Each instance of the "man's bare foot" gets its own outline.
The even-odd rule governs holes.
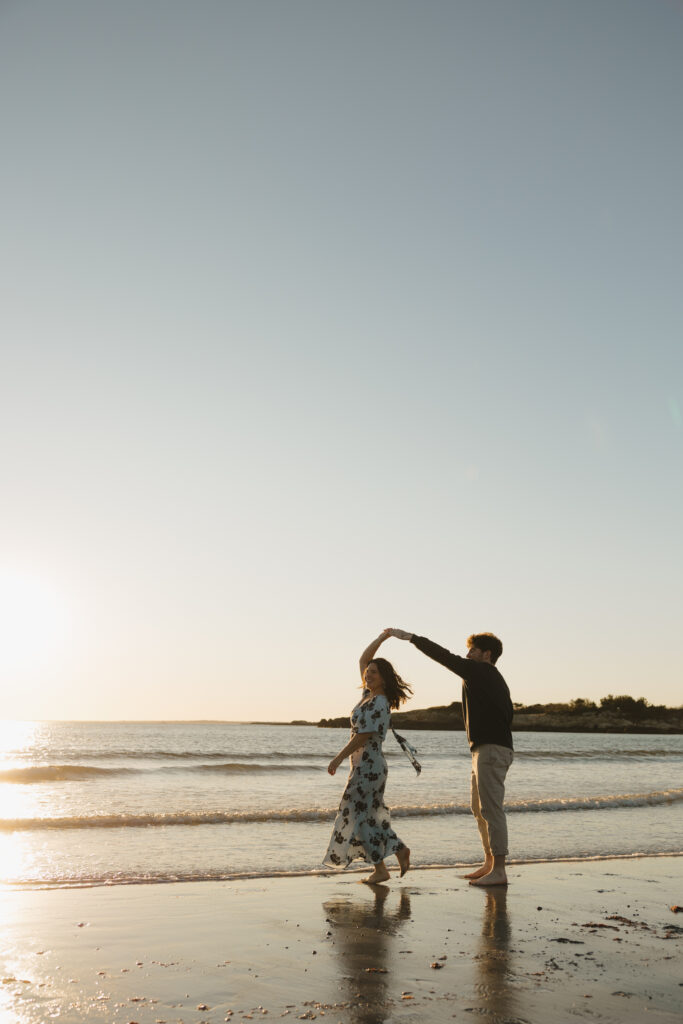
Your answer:
[[[403,877],[410,868],[410,848],[404,847],[396,853],[400,868],[400,877]]]
[[[369,876],[360,880],[365,884],[374,884],[386,881],[391,877],[385,865],[380,866],[382,867],[377,867]]]
[[[489,874],[493,866],[493,861],[489,862],[486,862],[479,868],[461,877],[468,879],[477,879]]]
[[[471,878],[469,885],[482,887],[508,884],[506,873],[504,869],[495,867],[486,874],[479,877]]]

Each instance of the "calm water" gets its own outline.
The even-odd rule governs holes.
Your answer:
[[[62,885],[221,878],[237,874],[318,870],[347,773],[327,776],[326,763],[346,742],[348,731],[303,727],[181,723],[9,723],[0,726],[0,882],[5,884]],[[531,860],[683,851],[683,736],[643,736],[515,733],[516,757],[507,782],[511,858]],[[414,864],[469,864],[479,857],[478,833],[469,812],[469,753],[463,732],[405,732],[418,751],[424,770],[418,778],[391,736],[384,743],[390,769],[387,796],[396,831],[411,848]]]

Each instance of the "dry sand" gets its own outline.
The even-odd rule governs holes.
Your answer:
[[[668,857],[512,866],[509,889],[472,889],[455,870],[413,870],[403,880],[372,888],[358,884],[358,874],[67,890],[0,892],[2,915],[0,1009],[1,1024],[49,1022],[215,1022],[284,1018],[364,1024],[429,1021],[548,1022],[679,1022],[683,1019],[682,916],[669,908],[683,902],[683,858]]]

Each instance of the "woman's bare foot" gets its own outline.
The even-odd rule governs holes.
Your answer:
[[[481,867],[461,877],[468,879],[478,879],[489,873],[492,869],[493,865],[493,861],[486,861]]]
[[[410,868],[410,849],[404,846],[401,850],[398,851],[396,855],[400,868],[400,877],[403,877]]]
[[[488,873],[481,876],[472,878],[469,884],[473,886],[483,887],[508,884],[507,876],[504,868],[497,867],[493,867]]]
[[[365,884],[374,884],[386,881],[391,877],[384,863],[382,862],[381,864],[377,865],[371,874],[367,877],[360,880]]]

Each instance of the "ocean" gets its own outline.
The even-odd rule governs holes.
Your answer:
[[[30,887],[62,887],[200,880],[319,871],[346,778],[344,769],[330,778],[325,766],[348,739],[348,730],[302,726],[202,723],[3,722],[0,726],[0,885]],[[516,750],[506,789],[511,861],[683,853],[683,736],[518,733],[514,734]],[[384,744],[390,770],[386,798],[396,832],[411,849],[414,866],[475,864],[480,858],[478,832],[469,811],[469,753],[463,732],[404,732],[417,749],[424,769],[418,777],[391,735]]]

